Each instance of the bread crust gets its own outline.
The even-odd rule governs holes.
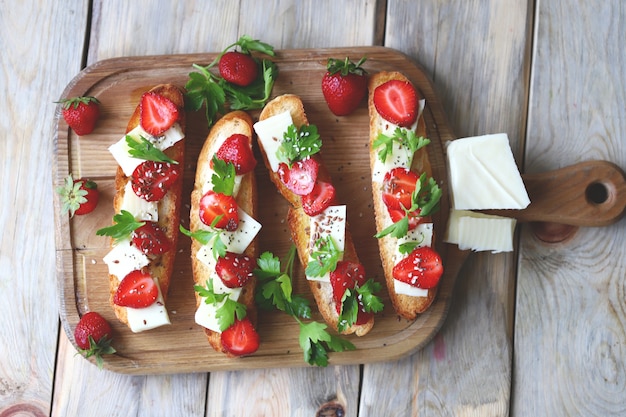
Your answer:
[[[146,267],[152,276],[159,278],[159,285],[163,298],[167,299],[175,258],[179,229],[181,200],[182,190],[182,174],[158,203],[158,224],[165,232],[172,245],[172,249],[164,254],[151,258],[150,264]],[[160,84],[149,90],[166,97],[176,104],[180,111],[179,123],[183,132],[185,132],[184,96],[182,90],[173,84]],[[118,166],[115,179],[115,193],[113,201],[115,213],[119,213],[123,202],[125,188],[130,178],[125,175],[122,169]],[[110,304],[114,310],[116,317],[123,323],[128,325],[127,312],[126,308],[114,304],[113,299],[122,278],[109,273]],[[183,138],[171,147],[164,151],[166,155],[184,165],[185,139]],[[138,126],[140,122],[140,106],[137,105],[127,125],[126,134]],[[111,247],[115,244],[112,238]]]
[[[392,272],[394,266],[395,238],[388,235],[378,239],[379,250],[387,287],[392,304],[397,314],[405,319],[413,320],[420,314],[427,310],[434,300],[437,293],[437,287],[428,290],[428,297],[415,297],[396,293],[394,286],[394,280]],[[387,72],[383,71],[370,76],[368,83],[368,105],[370,124],[370,165],[373,172],[377,154],[373,149],[373,143],[382,130],[381,126],[385,122],[376,110],[373,100],[373,95],[375,88],[393,79],[409,81],[404,75],[398,72]],[[372,190],[377,232],[381,231],[385,228],[384,219],[386,208],[382,198],[382,190],[379,183],[372,182]],[[416,152],[410,169],[419,174],[425,172],[431,178],[432,170],[426,147]],[[427,137],[424,119],[420,116],[416,129],[416,135]],[[425,217],[426,223],[433,220],[429,217]],[[433,242],[435,237],[433,234]]]
[[[297,249],[299,260],[305,270],[307,266],[309,257],[310,225],[310,218],[301,207],[301,198],[286,187],[280,179],[277,173],[272,171],[265,151],[261,142],[259,140],[259,146],[271,180],[276,186],[280,193],[291,205],[288,212],[287,219],[292,239]],[[298,127],[309,124],[301,99],[293,94],[286,94],[277,97],[267,103],[259,116],[259,120],[263,120],[286,111],[290,112],[294,124]],[[323,318],[333,329],[337,330],[338,320],[331,284],[326,282],[307,280],[319,311]],[[344,260],[360,263],[349,229],[349,225],[346,223]],[[360,325],[354,325],[346,329],[342,334],[354,334],[362,336],[368,333],[374,325],[374,316],[368,322]],[[330,181],[330,174],[319,153],[314,156],[320,163],[319,177]]]
[[[252,120],[248,113],[241,111],[234,111],[225,115],[216,122],[209,132],[199,156],[197,166],[194,187],[191,195],[190,230],[194,232],[200,229],[202,223],[199,216],[199,202],[203,195],[202,190],[204,184],[210,181],[211,172],[210,167],[210,161],[218,148],[217,138],[222,137],[228,137],[236,133],[246,135],[252,144]],[[255,217],[257,210],[257,188],[254,170],[243,175],[236,198],[238,206],[250,216]],[[192,239],[191,246],[191,259],[194,283],[201,286],[205,286],[208,279],[214,273],[195,256],[202,246],[197,240]],[[257,311],[254,299],[256,281],[254,277],[244,285],[238,301],[246,306],[248,317],[256,328],[257,321]],[[221,341],[221,333],[203,328],[209,343],[215,350],[230,356],[234,356],[223,348]],[[253,259],[258,257],[258,240],[254,239],[243,253]],[[196,308],[203,301],[196,291]]]

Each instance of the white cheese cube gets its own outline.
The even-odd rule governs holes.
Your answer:
[[[310,218],[309,262],[314,260],[311,256],[315,246],[315,242],[320,239],[325,239],[330,236],[333,240],[337,249],[342,252],[345,250],[346,207],[344,204],[337,206],[330,206],[318,215]],[[330,281],[330,274],[327,273],[319,277],[307,276],[307,279],[328,282]]]
[[[259,141],[266,154],[272,171],[274,172],[278,171],[279,161],[276,155],[278,149],[282,143],[284,134],[289,126],[293,124],[293,120],[289,111],[285,111],[254,124],[254,129],[258,136]]]
[[[149,202],[137,196],[133,191],[131,182],[130,181],[126,185],[122,204],[120,210],[125,210],[133,214],[136,219],[140,221],[158,221],[158,202]]]
[[[516,219],[467,211],[462,211],[452,210],[450,215],[447,232],[444,238],[445,242],[457,244],[461,250],[470,249],[476,251],[492,251],[492,253],[505,252],[509,252],[513,250],[513,239],[516,223]]]
[[[197,324],[210,330],[221,333],[220,327],[216,315],[218,309],[225,301],[225,300],[220,303],[215,304],[207,304],[205,298],[202,298],[200,304],[197,309],[194,317]],[[215,293],[227,294],[230,299],[237,301],[241,293],[241,288],[229,288],[224,286],[220,278],[216,276],[212,279]]]
[[[240,254],[244,252],[245,250],[254,239],[260,230],[261,228],[261,224],[249,215],[239,208],[238,210],[239,222],[238,227],[235,231],[231,232],[226,231],[220,234],[220,237],[226,246],[228,251]]]
[[[156,301],[150,306],[143,308],[126,308],[128,321],[130,329],[134,332],[141,332],[165,325],[171,324],[168,313],[166,309],[164,299],[159,286],[158,278],[154,278],[158,289],[158,296]]]
[[[117,243],[103,259],[108,268],[110,274],[122,279],[132,271],[140,269],[149,264],[149,259],[144,253],[131,244],[130,240],[126,239]]]
[[[406,235],[396,240],[396,245],[394,255],[394,263],[395,265],[410,254],[404,254],[400,252],[400,245],[410,242],[417,242],[418,244],[416,247],[432,246],[433,227],[433,223],[421,223],[415,228],[408,231]]]
[[[447,148],[448,165],[450,174],[451,195],[454,209],[461,210],[504,209],[523,209],[529,205],[530,201],[520,174],[515,163],[514,157],[506,134],[488,135],[458,139],[450,142]]]
[[[424,297],[428,296],[428,290],[416,287],[401,281],[394,279],[394,289],[396,293],[410,296],[419,297]]]

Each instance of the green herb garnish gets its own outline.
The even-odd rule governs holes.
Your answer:
[[[102,236],[108,236],[114,239],[116,243],[129,237],[133,231],[145,224],[145,222],[141,222],[136,220],[133,214],[125,210],[121,210],[121,212],[113,216],[114,225],[97,230],[95,235]]]
[[[305,270],[305,274],[310,277],[321,277],[330,272],[336,269],[337,263],[343,256],[343,251],[339,251],[332,237],[327,235],[325,238],[321,238],[316,241],[311,254],[312,260],[310,260]]]
[[[359,299],[362,302],[364,311],[375,313],[382,311],[384,306],[381,299],[374,294],[380,291],[382,285],[370,278],[363,286],[355,286],[354,289],[346,289],[341,301],[342,305],[338,323],[338,331],[342,332],[356,323],[359,310]]]
[[[129,148],[129,152],[130,156],[140,159],[161,162],[165,162],[174,164],[178,164],[178,162],[169,157],[162,151],[153,145],[154,144],[142,136],[136,138],[130,135],[125,135],[125,141]]]
[[[284,135],[283,140],[276,153],[277,158],[282,162],[286,163],[290,167],[295,162],[303,160],[319,152],[322,146],[322,142],[316,126],[314,125],[303,125],[299,128],[292,124],[288,128]]]
[[[231,162],[226,162],[215,155],[213,155],[213,169],[214,173],[211,178],[211,181],[213,185],[213,192],[220,193],[229,196],[233,195],[236,173],[235,165]]]
[[[189,231],[181,225],[179,225],[179,230],[185,235],[200,242],[203,245],[212,245],[212,254],[216,260],[220,257],[224,257],[227,251],[227,247],[220,237],[223,230],[212,227],[211,230],[207,230],[201,229],[194,232]],[[212,226],[220,220],[222,216],[218,216],[213,220]]]
[[[215,293],[213,285],[213,278],[206,281],[206,288],[195,284],[194,289],[200,296],[205,298],[205,303],[216,306],[221,303],[221,304],[216,311],[216,318],[221,332],[229,328],[235,321],[235,317],[239,320],[245,318],[247,313],[245,305],[230,298],[228,293]]]
[[[402,147],[406,147],[409,154],[413,155],[416,151],[430,143],[430,140],[421,136],[417,136],[414,131],[398,127],[397,127],[391,136],[380,133],[374,141],[372,145],[375,150],[381,148],[378,152],[378,156],[381,161],[385,162],[388,156],[392,154],[393,150],[393,144],[396,143]]]

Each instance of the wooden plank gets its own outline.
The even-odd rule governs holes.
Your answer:
[[[439,414],[462,415],[506,415],[509,409],[511,376],[513,303],[515,279],[515,254],[481,254],[471,254],[460,274],[449,315],[441,331],[426,348],[412,356],[396,362],[365,365],[360,410],[362,416]],[[481,2],[480,7],[473,3],[434,1],[407,2],[388,1],[385,46],[402,50],[424,67],[433,80],[452,128],[458,137],[503,132],[508,133],[517,161],[521,163],[524,135],[528,64],[527,53],[531,43],[529,30],[529,2]]]
[[[513,415],[625,415],[626,361],[626,306],[624,294],[626,283],[626,222],[622,221],[605,228],[581,228],[569,240],[554,244],[541,243],[527,228],[523,232],[517,298],[513,399],[511,410]],[[626,145],[623,138],[626,127],[626,65],[622,42],[626,37],[623,2],[615,0],[604,2],[538,2],[536,23],[537,36],[533,61],[526,169],[534,173],[592,159],[607,160],[626,168]]]
[[[79,69],[87,7],[83,1],[66,1],[64,7],[48,2],[33,1],[16,4],[3,4],[0,14],[0,37],[3,51],[0,60],[0,84],[2,88],[0,120],[4,133],[0,145],[0,170],[2,213],[0,217],[0,288],[0,314],[3,318],[0,328],[2,339],[0,348],[0,415],[49,415],[52,397],[52,378],[58,328],[55,287],[53,283],[55,267],[53,230],[49,226],[53,220],[50,203],[53,195],[52,185],[51,156],[53,151],[52,128],[57,108],[54,103],[63,87]]]

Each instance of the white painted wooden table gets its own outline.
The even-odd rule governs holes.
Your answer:
[[[542,172],[591,159],[608,160],[626,168],[626,52],[626,9],[621,0],[561,1],[484,0],[479,2],[419,1],[234,1],[80,0],[47,1],[27,0],[19,2],[0,1],[0,75],[1,95],[0,186],[0,318],[0,416],[239,416],[244,415],[313,416],[330,403],[338,404],[345,416],[465,415],[502,416],[626,415],[626,222],[600,228],[580,228],[569,240],[552,245],[539,241],[527,225],[522,226],[514,254],[471,254],[455,289],[453,305],[442,329],[422,351],[397,361],[365,365],[146,376],[131,376],[102,371],[76,355],[58,321],[51,174],[55,103],[68,82],[85,66],[112,57],[219,51],[245,33],[281,49],[381,45],[402,51],[429,71],[457,137],[507,131],[522,172]]]

